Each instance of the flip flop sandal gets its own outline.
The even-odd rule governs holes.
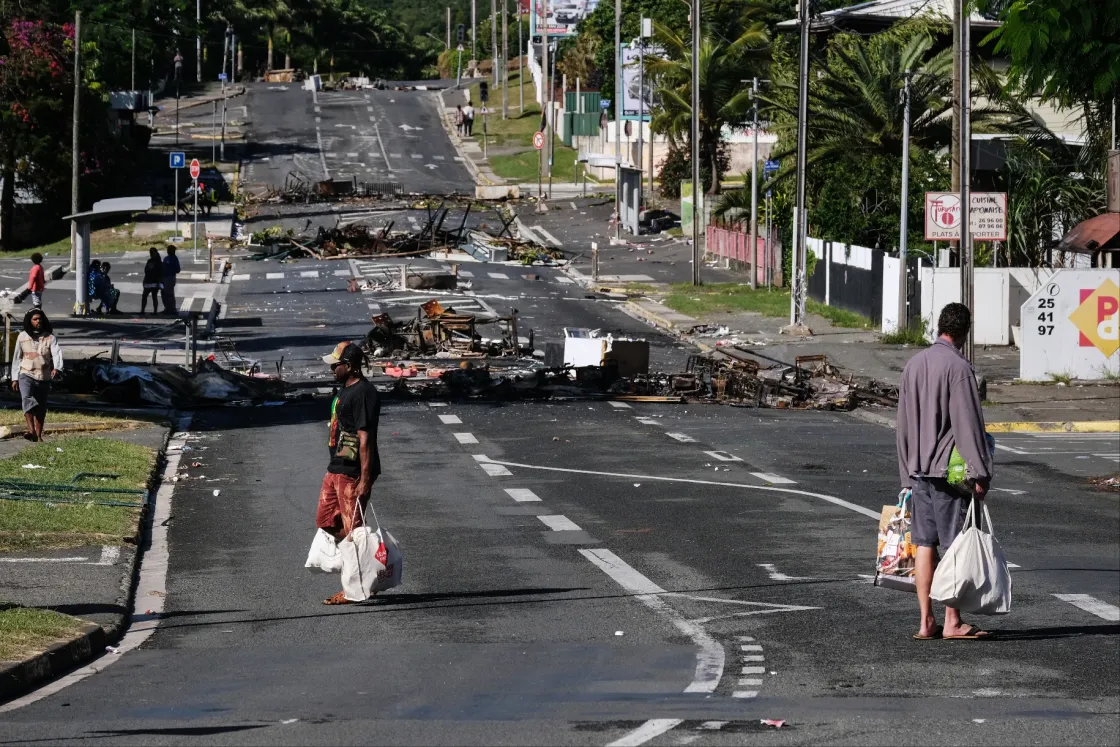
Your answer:
[[[943,636],[945,640],[973,640],[984,639],[992,637],[992,633],[989,631],[985,631],[978,627],[971,624],[967,633],[960,635]]]
[[[356,603],[345,598],[344,592],[339,592],[333,596],[323,601],[322,604],[330,606],[339,605],[347,605]]]
[[[936,640],[942,638],[943,627],[939,625],[934,627],[932,635],[924,636],[919,633],[915,634],[911,637],[915,640]]]

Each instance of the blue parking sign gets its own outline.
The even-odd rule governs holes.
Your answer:
[[[777,172],[780,168],[780,162],[776,160],[767,160],[764,165],[764,172]]]
[[[601,99],[601,109],[605,110],[611,107],[611,99]]]
[[[185,152],[170,152],[170,168],[175,169],[180,169],[185,168],[186,164],[185,156]]]
[[[225,72],[221,72],[218,76],[218,81],[223,82],[227,80],[227,75]]]

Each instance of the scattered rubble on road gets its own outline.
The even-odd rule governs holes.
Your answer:
[[[71,362],[58,389],[71,395],[93,398],[100,402],[122,405],[188,408],[219,404],[261,402],[283,399],[286,387],[277,377],[265,375],[244,375],[223,368],[214,361],[202,360],[194,373],[176,364],[124,364],[95,359]]]
[[[371,317],[372,327],[363,343],[363,350],[373,359],[389,356],[393,358],[431,356],[435,358],[458,358],[462,359],[531,356],[534,348],[534,333],[529,329],[527,338],[519,338],[517,310],[513,310],[509,316],[459,314],[451,307],[446,308],[435,298],[418,306],[416,316],[404,321],[395,321],[387,314],[379,314]],[[480,329],[494,324],[495,335],[484,336]],[[415,367],[405,367],[410,373],[396,375],[415,376]]]

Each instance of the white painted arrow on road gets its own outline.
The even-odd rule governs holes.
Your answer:
[[[357,129],[357,125],[345,124],[335,124],[336,129],[337,128],[346,128]]]
[[[400,124],[399,128],[406,131],[414,130],[415,131],[419,131],[423,129],[418,127],[411,126],[407,124]]]
[[[438,168],[438,165],[430,163],[425,165],[426,168],[431,169],[429,170]]]

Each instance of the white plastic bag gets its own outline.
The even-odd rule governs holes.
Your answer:
[[[976,500],[971,500],[963,528],[939,562],[932,581],[931,598],[964,613],[987,615],[1006,615],[1011,609],[1012,581],[1001,547],[995,538],[987,506],[983,506],[983,516],[989,531],[984,531],[976,514]]]
[[[337,542],[333,536],[320,528],[316,532],[304,568],[330,573],[340,572],[342,568],[342,557]]]
[[[363,525],[354,528],[348,537],[339,544],[342,561],[342,584],[344,596],[347,600],[356,602],[365,601],[378,592],[399,586],[402,580],[403,570],[402,556],[398,545],[393,536],[381,528],[374,513],[376,528],[366,526],[363,512]]]

